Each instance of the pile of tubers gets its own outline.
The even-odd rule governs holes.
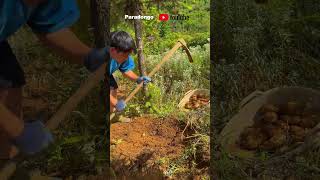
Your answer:
[[[209,99],[206,95],[202,94],[198,94],[196,95],[192,95],[189,100],[185,105],[185,108],[188,109],[197,109],[206,105],[209,103]]]
[[[244,129],[240,136],[239,143],[240,147],[247,150],[277,151],[279,149],[283,147],[288,147],[293,144],[303,142],[305,137],[309,130],[316,126],[320,120],[320,116],[312,110],[308,109],[305,104],[303,104],[292,101],[285,104],[278,105],[268,104],[263,105],[259,110],[252,126],[248,127]]]

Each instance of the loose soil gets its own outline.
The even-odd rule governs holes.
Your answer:
[[[111,151],[112,167],[116,174],[126,175],[138,172],[144,173],[146,174],[151,171],[163,171],[167,168],[157,163],[162,158],[167,158],[172,159],[179,158],[182,154],[184,149],[184,145],[181,139],[181,130],[177,120],[173,119],[156,119],[146,117],[142,118],[138,118],[129,123],[116,123],[111,125]]]

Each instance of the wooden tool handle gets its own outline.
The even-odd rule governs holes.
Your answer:
[[[178,49],[183,45],[180,42],[176,44],[168,53],[161,61],[148,75],[148,77],[152,77],[158,70],[159,72],[159,70],[165,62],[167,62],[175,52]],[[143,86],[143,82],[141,82],[129,95],[125,100],[126,103],[132,99]]]
[[[51,130],[57,128],[61,121],[63,121],[68,114],[77,106],[80,102],[90,91],[92,89],[101,81],[103,80],[105,72],[106,67],[106,63],[105,63],[97,70],[91,74],[89,76],[86,80],[74,94],[68,99],[66,103],[61,106],[60,108],[46,124],[47,127]]]

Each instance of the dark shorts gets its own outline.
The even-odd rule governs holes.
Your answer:
[[[3,41],[1,42],[0,43],[0,88],[19,88],[25,85],[26,82],[23,70],[20,65],[15,56],[8,42],[7,41]]]
[[[117,89],[118,89],[118,85],[113,75],[111,75],[110,78],[110,88]]]

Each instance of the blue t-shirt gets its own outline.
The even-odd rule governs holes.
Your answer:
[[[27,24],[31,27],[34,32],[39,33],[46,33],[55,32],[67,27],[69,27],[79,19],[80,13],[77,4],[75,0],[47,0],[35,7],[28,6],[21,0],[0,0],[0,41],[7,39],[10,35],[14,34],[19,28],[25,24]]]
[[[112,59],[111,60],[110,65],[110,69],[109,73],[111,73],[108,75],[112,75],[116,70],[120,70],[123,74],[124,73],[131,70],[135,68],[135,64],[133,59],[130,55],[128,58],[128,59],[121,64],[119,64],[116,60]]]

